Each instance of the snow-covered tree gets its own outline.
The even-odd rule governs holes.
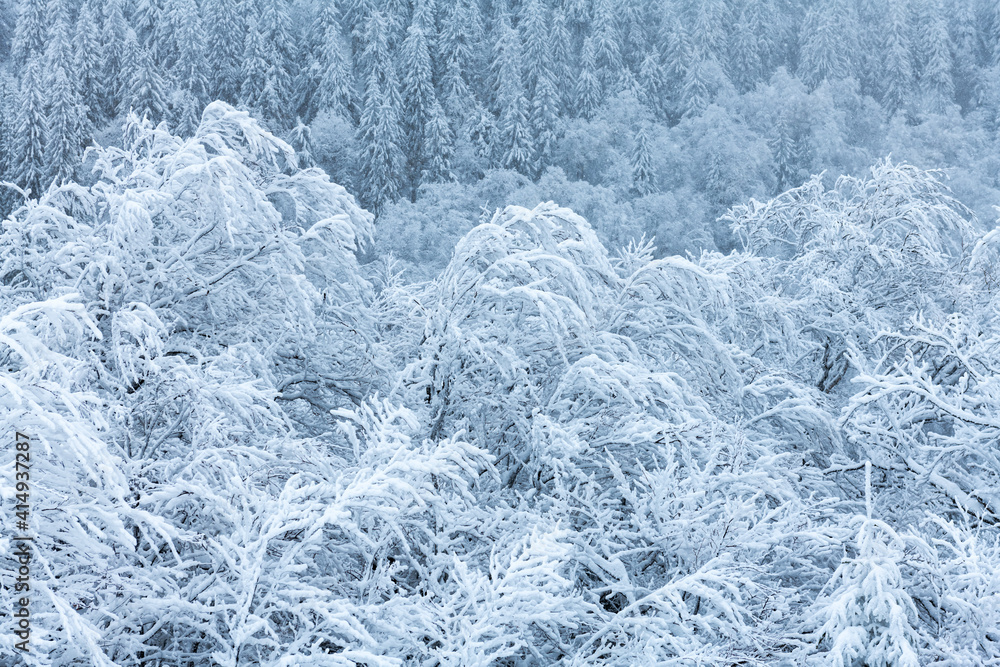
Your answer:
[[[308,70],[302,80],[307,89],[300,91],[300,96],[307,108],[309,118],[313,117],[321,111],[326,110],[345,117],[349,116],[354,100],[355,94],[350,60],[339,19],[338,7],[331,1],[323,10],[312,27],[312,32],[315,40]]]
[[[919,636],[912,626],[916,622],[917,610],[903,584],[900,563],[903,558],[903,541],[889,525],[870,517],[860,517],[853,557],[846,557],[834,574],[825,597],[817,603],[817,622],[823,623],[815,631],[823,656],[822,663],[843,667],[862,665],[904,667],[919,666]]]
[[[246,37],[243,28],[244,24],[239,0],[205,0],[202,6],[207,49],[212,55],[212,65],[209,69],[209,85],[210,97],[231,103],[235,103],[241,89],[243,80],[242,67]]]
[[[167,111],[167,85],[160,74],[149,50],[139,44],[135,32],[129,29],[122,52],[122,61],[129,76],[122,81],[123,86],[119,94],[119,114],[123,116],[132,111],[141,116],[147,116],[152,120],[157,122],[163,119]]]
[[[43,77],[38,57],[29,60],[22,78],[15,111],[15,118],[10,139],[11,154],[18,157],[13,164],[13,179],[19,186],[37,196],[47,186],[44,154],[48,123],[45,111],[45,92],[43,88]]]
[[[593,41],[588,37],[584,42],[580,66],[577,73],[575,90],[574,107],[578,114],[587,119],[592,118],[603,101],[603,92],[596,68],[596,58]]]
[[[652,156],[649,138],[645,127],[641,126],[635,137],[635,144],[631,159],[633,187],[638,194],[646,195],[656,191],[656,174],[652,162]]]
[[[29,0],[17,4],[18,12],[17,21],[11,47],[11,55],[15,63],[24,68],[31,59],[42,55],[46,49],[49,18],[46,0]]]
[[[906,107],[912,95],[914,79],[907,16],[907,4],[898,0],[887,0],[888,12],[884,37],[884,62],[879,83],[883,102],[890,113]]]
[[[126,78],[132,73],[126,70],[126,64],[131,59],[126,59],[125,50],[128,28],[123,12],[121,0],[108,0],[103,6],[103,13],[100,37],[101,48],[100,55],[100,86],[98,99],[89,101],[88,106],[97,107],[106,118],[110,118],[120,111],[121,95],[125,88]]]
[[[74,173],[80,162],[80,150],[83,143],[87,110],[81,105],[65,71],[61,68],[56,68],[52,74],[47,103],[47,120],[44,150],[45,177],[43,182],[61,182],[65,180],[72,180]]]

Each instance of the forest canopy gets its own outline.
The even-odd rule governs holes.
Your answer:
[[[7,626],[0,635],[0,662],[61,667],[647,665],[984,665],[1000,663],[1000,239],[995,225],[1000,16],[993,3],[878,0],[456,2],[197,0],[0,3],[3,217],[0,229],[1,608],[16,609],[20,521],[32,536],[30,653]],[[16,459],[18,432],[32,441],[30,519],[20,519]]]

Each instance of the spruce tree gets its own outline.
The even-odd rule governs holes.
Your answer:
[[[832,0],[831,2],[821,3],[809,10],[802,32],[801,58],[799,64],[799,74],[803,81],[814,87],[819,85],[824,79],[834,80],[848,76],[851,72],[851,56],[854,52],[853,43],[857,31],[855,22],[851,21],[852,14],[845,0]]]
[[[284,126],[288,121],[289,107],[292,90],[292,83],[290,69],[294,59],[294,48],[287,0],[270,0],[264,3],[257,26],[267,47],[268,67],[266,71],[262,111],[265,117],[272,119]]]
[[[475,100],[463,73],[463,66],[457,59],[453,58],[447,62],[442,83],[442,92],[447,116],[454,121],[455,125],[460,125],[468,118],[475,104]]]
[[[885,34],[884,59],[881,82],[882,101],[887,110],[894,112],[907,106],[912,91],[914,75],[911,59],[911,52],[907,19],[907,3],[903,0],[888,0],[887,29]]]
[[[691,61],[686,70],[680,93],[681,112],[686,117],[694,116],[699,114],[711,103],[711,95],[709,78],[710,72],[714,63],[709,61],[708,57],[703,55],[700,49],[696,49]]]
[[[551,72],[545,71],[537,77],[532,98],[530,103],[531,107],[529,119],[532,141],[535,152],[533,159],[533,173],[538,174],[550,163],[558,136],[559,118],[559,98],[558,89],[553,79]]]
[[[176,56],[173,60],[172,73],[177,85],[189,92],[191,97],[201,103],[207,96],[209,86],[206,68],[205,36],[197,3],[193,0],[169,0],[167,11],[173,30],[173,36],[176,46]]]
[[[967,108],[971,105],[974,98],[978,71],[976,65],[978,46],[978,37],[976,29],[976,16],[974,4],[974,0],[956,0],[951,30],[951,41],[954,46],[954,54],[955,70],[954,74],[955,96],[956,100],[963,108]]]
[[[636,135],[631,159],[633,191],[640,196],[648,195],[656,191],[656,174],[652,162],[652,153],[646,128],[644,124],[639,129]]]
[[[414,201],[422,172],[425,168],[425,135],[429,124],[431,107],[437,103],[432,77],[432,62],[423,28],[415,19],[407,29],[406,37],[402,45],[401,57],[403,110],[404,153],[407,157],[407,176],[411,197]]]
[[[469,107],[475,105],[472,96],[481,96],[487,87],[482,74],[489,70],[485,62],[490,52],[483,47],[487,42],[479,3],[474,0],[456,0],[442,4],[441,28],[437,44],[438,56],[446,77],[452,77],[452,81],[449,85],[449,92],[457,91],[461,86],[453,77],[459,70],[470,92],[470,99],[460,106]],[[446,94],[444,99],[449,100],[449,108],[458,103],[459,99],[452,99]]]
[[[360,32],[361,50],[357,58],[357,66],[360,74],[367,83],[373,75],[378,82],[380,90],[385,96],[385,101],[393,110],[394,115],[398,120],[402,107],[402,100],[393,51],[390,41],[390,26],[385,15],[379,11],[373,11],[364,19]]]
[[[587,37],[584,41],[580,65],[576,80],[574,109],[581,116],[588,119],[592,118],[603,101],[601,82],[596,71],[596,57],[594,51],[593,38]]]
[[[651,46],[641,63],[637,77],[642,93],[639,98],[644,104],[658,116],[662,116],[664,111],[664,99],[666,92],[666,84],[664,70],[659,51],[655,46]]]
[[[551,77],[552,64],[551,51],[551,38],[548,27],[550,22],[545,6],[541,0],[529,0],[524,6],[523,14],[519,26],[523,43],[523,64],[525,75],[525,83],[529,98],[533,98],[538,79],[546,76]]]
[[[523,61],[528,102],[530,106],[529,121],[535,153],[532,160],[532,172],[537,174],[549,163],[556,141],[561,103],[559,90],[556,82],[551,51],[551,36],[548,28],[549,22],[542,0],[531,0],[525,7],[521,27],[524,42]]]
[[[45,51],[45,73],[48,85],[53,85],[57,70],[62,69],[64,73],[73,72],[74,51],[72,22],[70,13],[69,0],[54,0],[49,4],[50,22]],[[74,86],[78,82],[74,81]]]
[[[12,182],[14,178],[13,170],[17,162],[14,150],[13,142],[17,112],[18,95],[13,79],[0,73],[0,181]],[[11,211],[19,197],[17,193],[9,187],[0,185],[0,220],[5,219]]]
[[[403,156],[400,146],[403,139],[395,107],[392,103],[390,93],[382,89],[386,85],[375,72],[371,72],[364,96],[364,102],[357,134],[361,150],[359,182],[359,198],[363,205],[376,214],[398,197],[401,177],[404,166]]]
[[[663,62],[664,88],[665,95],[663,97],[666,110],[673,120],[679,119],[683,112],[683,105],[681,101],[681,94],[688,71],[693,61],[695,49],[684,23],[675,16],[667,16],[664,21],[664,42],[666,46]]]
[[[102,75],[101,46],[99,39],[98,13],[93,0],[87,0],[81,7],[76,24],[73,45],[73,72],[82,103],[86,106],[88,114],[88,125],[94,128],[104,117],[104,87]]]
[[[758,36],[755,31],[745,10],[734,27],[730,43],[729,61],[730,65],[731,79],[738,89],[744,92],[751,90],[761,77],[763,68]]]
[[[98,105],[104,117],[110,118],[117,113],[121,102],[121,93],[125,86],[125,44],[129,28],[126,23],[121,6],[121,0],[108,0],[104,5],[104,13],[100,36],[101,49],[100,56],[100,80]]]
[[[269,64],[268,59],[268,50],[261,31],[258,27],[259,17],[251,16],[248,21],[245,39],[241,70],[242,80],[240,91],[240,102],[248,108],[258,110],[264,105],[264,85]]]
[[[451,156],[453,148],[453,135],[443,108],[436,100],[430,110],[428,121],[425,131],[424,168],[421,178],[423,182],[440,182],[453,180],[454,176],[451,170]]]
[[[289,134],[289,143],[295,151],[299,169],[303,169],[316,166],[313,156],[314,152],[311,131],[309,127],[303,123],[301,118],[297,118],[296,124]]]
[[[940,111],[951,102],[954,94],[954,85],[952,75],[953,65],[949,32],[943,6],[937,0],[925,0],[924,10],[920,14],[920,23],[917,30],[920,42],[921,68],[919,80],[924,106],[928,111]]]
[[[165,40],[169,41],[170,36],[168,28],[163,19],[163,13],[162,0],[134,0],[129,17],[129,25],[135,32],[139,45],[149,51],[154,60],[158,60],[166,55],[161,50],[161,41]]]
[[[243,80],[242,73],[242,63],[246,38],[244,21],[240,11],[240,0],[204,0],[203,9],[205,20],[207,52],[211,54],[211,67],[209,67],[209,97],[235,103],[239,95]]]
[[[18,15],[11,50],[12,61],[17,66],[24,67],[31,58],[42,55],[46,46],[49,21],[49,16],[46,0],[24,0],[18,2]]]
[[[498,158],[500,166],[521,171],[528,171],[533,155],[531,133],[528,124],[528,105],[522,76],[523,66],[520,35],[511,27],[509,15],[502,13],[498,19],[493,50],[495,91],[494,107],[499,118],[498,127],[493,153]]]
[[[130,29],[127,33],[123,54],[124,70],[127,74],[120,96],[119,113],[124,116],[131,110],[140,118],[147,117],[154,125],[165,118],[167,110],[167,100],[166,85],[155,64],[149,50],[139,44],[135,33]]]
[[[85,116],[81,103],[65,71],[60,67],[56,67],[50,78],[51,83],[48,91],[47,124],[44,147],[44,183],[61,182],[72,179],[80,158],[80,149],[83,139],[83,123]]]
[[[559,97],[559,108],[563,110],[570,109],[575,102],[574,71],[574,56],[572,44],[572,38],[564,11],[553,12],[549,29],[549,37],[552,72]]]
[[[11,155],[16,156],[13,162],[11,172],[14,182],[22,188],[29,191],[36,197],[42,192],[45,173],[45,141],[48,134],[45,110],[45,97],[40,58],[36,56],[28,61],[21,78],[21,85],[11,143]]]
[[[337,6],[332,0],[324,6],[311,28],[309,68],[300,84],[299,98],[309,120],[322,110],[328,110],[345,118],[350,118],[350,110],[354,102],[353,78],[347,45],[344,39]]]
[[[597,75],[605,89],[613,88],[623,65],[623,60],[620,47],[621,39],[617,24],[618,5],[612,0],[595,0],[593,22],[590,35],[593,41],[594,57],[594,64]]]

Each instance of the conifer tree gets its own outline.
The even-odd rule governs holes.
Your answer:
[[[1000,4],[988,1],[983,3],[983,28],[981,34],[984,53],[983,64],[987,67],[1000,67]]]
[[[203,7],[207,35],[206,40],[208,51],[211,55],[211,67],[209,67],[209,96],[214,99],[220,99],[234,104],[240,94],[243,80],[242,67],[246,38],[239,0],[205,0]]]
[[[358,140],[361,146],[359,185],[359,198],[363,205],[376,214],[399,196],[400,180],[404,167],[404,159],[400,146],[403,140],[396,109],[390,98],[390,94],[382,88],[386,85],[375,71],[369,75],[358,131]]]
[[[724,0],[704,0],[693,4],[694,12],[691,30],[691,41],[705,59],[710,59],[720,62],[724,61],[724,50],[728,41],[726,31],[728,9]]]
[[[666,94],[666,84],[664,70],[659,51],[656,47],[652,45],[641,62],[637,77],[641,93],[639,100],[659,117],[664,113],[664,98]]]
[[[45,142],[48,132],[45,111],[45,97],[40,62],[40,57],[30,58],[22,75],[18,104],[11,142],[11,155],[15,157],[11,172],[15,182],[36,197],[42,192],[45,173]]]
[[[777,169],[778,186],[782,191],[800,185],[798,143],[794,134],[792,124],[788,117],[788,113],[784,110],[779,116],[775,129],[775,134],[770,143]]]
[[[25,0],[17,4],[18,11],[16,25],[11,47],[11,54],[14,64],[24,67],[31,58],[42,55],[46,48],[49,19],[46,0]]]
[[[364,18],[360,33],[362,49],[357,58],[358,70],[364,81],[369,82],[372,76],[378,81],[381,93],[385,95],[385,103],[389,104],[398,120],[402,107],[402,100],[393,51],[390,41],[390,26],[384,14],[379,11],[373,11]],[[366,82],[366,92],[368,87]]]
[[[713,63],[697,48],[686,70],[680,93],[680,101],[682,114],[688,117],[700,114],[711,103],[711,96],[709,78],[710,70]]]
[[[761,77],[763,69],[758,35],[755,30],[745,9],[734,27],[730,44],[730,77],[738,89],[744,92],[751,90]]]
[[[521,27],[524,45],[523,58],[527,99],[530,106],[529,121],[535,153],[533,157],[533,170],[536,174],[547,165],[551,157],[557,137],[557,129],[561,103],[559,90],[555,79],[548,18],[542,0],[531,0],[525,7]]]
[[[644,196],[656,191],[656,174],[652,162],[652,154],[646,127],[641,125],[636,135],[631,159],[633,190],[638,196]]]
[[[464,68],[457,59],[451,58],[447,63],[441,87],[444,101],[444,107],[448,118],[453,120],[455,125],[460,125],[468,118],[475,104],[475,100],[463,73]]]
[[[923,104],[928,111],[941,111],[954,97],[954,85],[952,75],[953,65],[949,33],[943,6],[935,0],[925,0],[923,11],[919,14],[920,20],[917,30],[920,45],[918,50],[921,54],[921,67],[919,79]]]
[[[406,37],[402,45],[401,54],[403,112],[402,121],[404,136],[403,150],[407,158],[407,179],[410,189],[411,197],[415,202],[416,192],[422,173],[426,167],[425,139],[430,120],[431,107],[437,102],[433,82],[432,62],[424,30],[418,21],[414,19],[407,29]]]
[[[536,79],[529,120],[532,143],[534,147],[533,170],[536,174],[543,170],[550,162],[558,138],[559,116],[559,94],[551,72],[545,71]]]
[[[690,35],[683,22],[675,16],[667,16],[664,20],[664,41],[666,45],[663,59],[664,65],[663,73],[664,77],[664,104],[673,119],[679,119],[683,112],[683,106],[681,102],[682,92],[687,73],[693,61],[695,50],[694,46],[691,42]]]
[[[454,76],[460,72],[470,91],[470,96],[481,96],[486,87],[482,74],[487,70],[485,57],[489,52],[483,48],[487,42],[479,3],[474,0],[455,0],[442,4],[441,19],[441,28],[437,43],[439,62],[446,69],[443,73],[449,82],[445,98],[448,102],[449,114],[459,100],[450,98],[462,87]],[[471,100],[467,103],[463,102],[461,106],[472,106]]]
[[[436,99],[430,111],[427,125],[425,129],[424,168],[421,178],[423,182],[441,182],[453,180],[454,176],[451,169],[451,159],[453,143],[453,135],[443,108]]]
[[[371,11],[363,20],[359,34],[362,50],[358,57],[360,71],[367,76],[357,137],[361,150],[359,182],[360,199],[372,212],[378,212],[398,197],[405,168],[402,146],[405,139],[400,122],[402,103],[398,81],[390,47],[389,23],[381,11]]]
[[[52,75],[48,93],[46,138],[44,147],[45,183],[61,183],[72,178],[79,161],[84,129],[82,125],[86,115],[75,91],[65,71],[60,67],[56,67]]]
[[[168,54],[170,47],[169,43],[170,39],[169,27],[163,19],[163,0],[134,0],[129,17],[129,25],[135,32],[139,45],[149,51],[155,62],[166,56],[162,48],[162,42],[166,41]]]
[[[601,82],[596,72],[596,58],[592,39],[588,36],[584,41],[580,65],[576,80],[575,95],[575,109],[580,116],[588,119],[592,118],[603,101]]]
[[[151,122],[156,123],[164,119],[167,111],[167,103],[166,84],[160,75],[149,50],[139,44],[134,32],[130,29],[127,34],[123,52],[123,60],[128,77],[124,82],[120,98],[119,114],[126,115],[131,109],[139,118],[148,117]]]
[[[311,52],[309,58],[309,69],[304,78],[307,89],[299,92],[300,98],[306,109],[307,119],[312,119],[320,110],[329,110],[345,118],[349,118],[354,95],[351,66],[338,15],[337,5],[331,0],[322,10],[311,28]]]
[[[289,143],[295,151],[299,169],[303,169],[315,166],[315,161],[313,157],[314,152],[311,131],[309,127],[303,123],[301,118],[297,118],[296,124],[289,134]]]
[[[17,162],[13,152],[13,141],[17,111],[17,90],[13,80],[5,75],[0,75],[0,181],[12,181],[14,177],[13,172]],[[0,186],[0,220],[4,219],[11,211],[19,197],[17,193],[7,186]]]
[[[570,32],[564,12],[559,11],[553,13],[549,29],[549,37],[552,73],[559,97],[559,109],[566,110],[571,108],[575,101],[575,89],[574,85],[572,36]]]
[[[809,10],[802,31],[801,57],[798,70],[801,78],[808,84],[815,87],[825,79],[835,80],[849,75],[851,64],[850,57],[853,52],[853,39],[856,34],[855,25],[850,19],[851,13],[844,0],[835,0],[830,2],[821,3]]]
[[[889,525],[872,517],[871,482],[871,462],[866,464],[866,496],[867,516],[856,516],[855,521],[860,524],[853,550],[854,557],[845,556],[828,585],[831,590],[821,601],[813,619],[822,623],[816,632],[820,649],[825,649],[829,664],[846,667],[856,665],[880,665],[896,667],[918,667],[920,663],[917,651],[919,636],[910,623],[917,618],[916,606],[904,586],[900,565],[903,558],[903,541]]]
[[[477,103],[471,114],[470,130],[469,135],[478,155],[491,163],[500,158],[493,152],[498,143],[497,134],[497,124],[495,116],[481,104]]]
[[[57,69],[62,69],[64,73],[73,72],[74,55],[73,50],[73,34],[69,3],[69,0],[54,0],[49,5],[49,16],[50,22],[46,44],[45,55],[45,73],[48,85],[53,85]]]
[[[263,86],[269,64],[267,46],[264,42],[262,33],[258,28],[259,19],[255,16],[250,16],[248,21],[244,45],[244,49],[242,61],[242,81],[240,91],[240,100],[242,104],[251,109],[259,109],[263,103]]]
[[[101,46],[99,39],[98,12],[92,0],[88,0],[82,5],[77,19],[73,47],[73,70],[81,100],[87,106],[88,116],[88,125],[94,128],[102,118],[104,109],[102,102],[104,95],[104,86],[102,77]]]
[[[104,5],[104,12],[100,35],[101,48],[100,57],[100,77],[99,96],[95,104],[92,100],[91,105],[96,104],[105,118],[110,118],[117,113],[121,102],[121,94],[125,86],[125,78],[128,74],[125,69],[125,45],[128,30],[120,0],[108,0]]]
[[[595,0],[593,22],[591,30],[591,36],[593,40],[594,60],[597,75],[605,89],[613,88],[623,65],[623,60],[621,52],[621,37],[617,22],[618,4],[610,0]]]
[[[954,61],[955,65],[954,80],[956,102],[966,109],[974,99],[977,74],[978,37],[976,29],[976,15],[973,0],[958,0],[955,4],[951,27],[951,41],[954,46]]]
[[[167,11],[176,47],[176,56],[172,62],[172,74],[177,84],[199,102],[205,100],[208,90],[208,77],[206,69],[205,36],[197,3],[193,0],[168,0]]]
[[[181,88],[175,90],[170,98],[170,126],[173,133],[185,138],[193,135],[200,123],[203,106],[200,100],[189,90]]]
[[[241,101],[273,125],[281,126],[287,123],[292,91],[292,82],[288,67],[291,60],[292,47],[290,32],[290,22],[284,0],[263,3],[259,12],[248,21],[243,67],[243,81],[241,89]]]
[[[502,167],[523,171],[529,168],[533,153],[530,129],[528,123],[528,102],[526,98],[522,74],[523,65],[520,35],[511,27],[509,15],[502,13],[498,20],[494,45],[494,76],[496,93],[495,106],[499,119],[493,152]]]
[[[888,0],[887,23],[885,37],[883,75],[881,79],[882,102],[890,113],[907,106],[912,90],[914,76],[911,58],[911,52],[907,19],[907,4],[902,0]]]
[[[525,75],[525,84],[529,98],[533,98],[538,79],[543,76],[551,76],[552,65],[551,50],[551,39],[548,27],[549,21],[544,4],[541,0],[529,0],[524,6],[519,28],[523,45],[523,63]]]
[[[861,31],[857,40],[859,51],[856,55],[856,69],[862,91],[876,98],[881,98],[884,59],[884,47],[888,30],[888,0],[858,0],[858,20]]]

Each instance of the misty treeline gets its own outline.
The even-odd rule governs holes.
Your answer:
[[[0,226],[0,610],[16,606],[14,430],[31,436],[31,654],[16,653],[14,632],[0,630],[0,664],[98,667],[689,665],[981,666],[1000,663],[1000,240],[995,222],[998,114],[997,7],[990,2],[595,2],[322,4],[215,0],[123,3],[26,0],[1,6],[0,53],[9,53],[3,80],[4,219]]]
[[[614,248],[642,235],[656,236],[663,252],[734,248],[734,240],[718,216],[752,197],[765,200],[825,170],[830,186],[839,174],[860,174],[887,154],[925,168],[949,168],[948,181],[960,200],[988,221],[999,194],[996,132],[1000,115],[1000,10],[993,0],[504,0],[342,0],[7,0],[0,4],[0,54],[7,54],[0,90],[0,177],[38,194],[54,181],[86,179],[89,167],[79,168],[83,149],[92,142],[121,145],[121,127],[128,110],[190,137],[207,102],[218,99],[243,108],[296,148],[305,163],[316,163],[383,220],[376,243],[381,252],[392,251],[419,278],[442,270],[449,250],[485,208],[557,200],[589,218],[602,240]],[[7,213],[22,197],[5,191]],[[425,225],[427,215],[450,221],[444,225]]]

